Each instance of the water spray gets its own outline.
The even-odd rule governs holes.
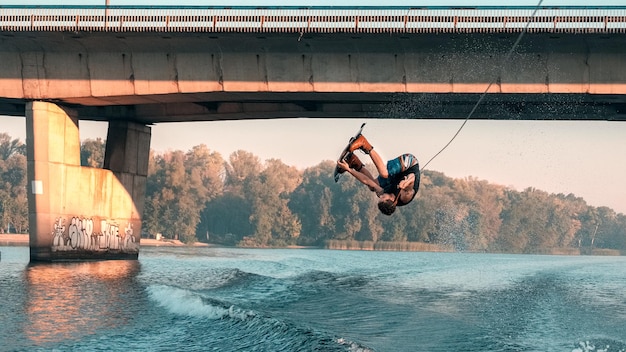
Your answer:
[[[453,136],[444,147],[443,147],[421,167],[422,172],[428,164],[432,161],[448,147],[459,134],[469,120],[472,116],[485,97],[491,87],[495,82],[498,76],[497,73],[488,85],[459,128]],[[498,73],[503,69],[504,65],[510,58],[512,54],[520,42],[524,35],[527,31],[530,24],[533,20],[543,1],[544,0],[540,0],[535,7],[533,12],[527,22],[523,30],[519,35],[517,39],[504,58],[500,63]]]

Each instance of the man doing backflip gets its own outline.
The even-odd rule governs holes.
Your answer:
[[[415,156],[407,153],[389,161],[385,164],[380,156],[373,148],[367,139],[361,134],[349,145],[349,153],[343,158],[337,162],[338,167],[341,173],[348,172],[359,181],[369,187],[372,192],[375,192],[379,199],[378,207],[383,214],[388,215],[392,215],[397,206],[403,206],[411,202],[414,198],[418,190],[420,181],[420,171],[419,164]],[[354,153],[358,149],[362,150],[364,153],[369,155],[379,174],[378,178],[374,178],[370,172],[365,168],[360,160]]]

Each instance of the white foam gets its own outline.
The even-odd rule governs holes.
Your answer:
[[[371,352],[373,351],[369,349],[361,346],[354,342],[347,340],[343,338],[339,338],[335,341],[339,344],[347,347],[349,351],[354,352]]]
[[[573,349],[572,352],[609,352],[613,351],[620,352],[624,352],[624,350],[618,346],[617,348],[612,348],[611,344],[607,342],[608,343],[600,343],[599,346],[596,346],[596,343],[588,341],[581,341],[578,348]]]
[[[179,315],[195,317],[200,317],[212,319],[219,319],[234,313],[227,309],[204,303],[201,297],[191,291],[186,290],[163,285],[151,285],[147,290],[150,298],[155,301],[161,306],[165,308],[170,312]]]

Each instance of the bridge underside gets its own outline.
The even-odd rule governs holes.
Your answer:
[[[46,101],[73,109],[82,120],[124,120],[142,123],[302,117],[319,118],[363,118],[464,119],[480,103],[472,115],[474,119],[583,120],[626,120],[626,66],[624,59],[626,36],[621,34],[526,34],[508,61],[503,60],[518,35],[509,33],[491,34],[341,34],[253,33],[245,34],[211,33],[119,33],[114,35],[104,32],[13,32],[0,35],[0,105],[0,114],[24,116],[24,105],[30,101]],[[493,84],[482,101],[481,96],[493,79]]]
[[[436,93],[333,93],[241,92],[204,93],[156,95],[137,97],[109,97],[127,104],[103,106],[90,106],[87,99],[74,98],[57,100],[52,102],[75,109],[81,119],[106,121],[129,120],[144,124],[163,122],[234,120],[243,119],[298,118],[365,118],[428,119],[465,119],[476,108],[472,114],[472,119],[483,119],[504,120],[508,119],[537,120],[593,120],[626,121],[626,95],[562,94],[551,93],[541,94],[487,94],[481,99],[482,94]],[[0,115],[25,116],[25,101],[18,99],[0,99]],[[142,100],[138,104],[131,100]]]

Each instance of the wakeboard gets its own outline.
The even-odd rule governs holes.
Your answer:
[[[360,127],[356,134],[352,137],[351,137],[349,141],[345,147],[340,154],[338,160],[339,161],[343,160],[347,155],[349,152],[349,148],[351,143],[357,138],[361,135],[362,132],[364,127],[365,127],[366,123],[363,123]],[[340,173],[340,168],[336,165],[333,173],[334,181],[337,183],[342,173]]]

